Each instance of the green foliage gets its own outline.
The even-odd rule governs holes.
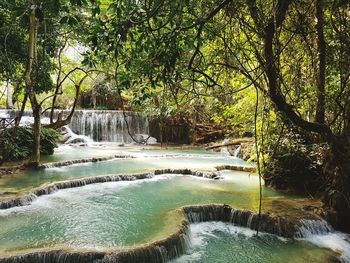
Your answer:
[[[265,182],[280,189],[285,189],[294,192],[305,194],[313,194],[321,190],[324,185],[322,185],[322,168],[324,164],[324,159],[327,152],[329,150],[326,144],[319,144],[313,143],[314,139],[308,134],[300,130],[295,129],[291,129],[282,135],[279,142],[273,141],[269,141],[267,147],[271,149],[268,157],[265,161],[263,171]]]
[[[52,155],[54,152],[54,148],[58,147],[57,146],[57,143],[61,135],[59,132],[53,129],[42,128],[41,131],[41,137],[40,152],[45,155]]]
[[[33,132],[32,128],[17,127],[19,128],[12,128],[6,129],[1,132],[0,141],[0,162],[9,161],[15,161],[28,159],[31,155],[34,143],[33,140]],[[56,146],[57,148],[57,143],[60,136],[60,133],[52,129],[41,128],[41,144],[40,153],[49,155],[53,153]]]

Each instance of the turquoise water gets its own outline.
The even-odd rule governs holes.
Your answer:
[[[203,148],[195,148],[183,149],[172,147],[162,148],[158,146],[148,146],[130,145],[120,146],[116,143],[95,143],[88,146],[66,145],[61,145],[55,149],[54,155],[42,156],[41,161],[44,162],[53,162],[93,157],[100,157],[109,156],[120,153],[128,153],[141,154],[145,156],[159,155],[164,154],[172,154],[174,155],[179,154],[184,155],[188,154],[192,154],[204,156],[216,156],[221,155],[211,150],[206,150]]]
[[[79,246],[105,246],[128,245],[144,242],[166,229],[166,214],[183,205],[215,203],[233,203],[237,207],[246,207],[257,208],[258,198],[256,183],[256,177],[250,177],[246,174],[232,172],[228,176],[232,179],[220,180],[213,180],[184,176],[175,176],[171,175],[157,176],[153,179],[130,182],[117,182],[91,185],[79,188],[62,190],[50,195],[39,197],[32,205],[0,211],[1,224],[0,235],[0,249],[13,248],[32,245],[38,245],[43,242],[52,243],[67,243]],[[266,190],[265,195],[271,197],[280,195],[272,190]]]
[[[235,226],[231,224],[220,222],[206,222],[191,225],[190,229],[191,233],[191,242],[192,246],[186,254],[177,259],[172,261],[172,263],[210,263],[214,262],[219,263],[229,263],[233,262],[246,263],[258,262],[261,263],[300,263],[311,262],[315,263],[328,262],[332,262],[332,253],[305,241],[286,239],[282,239],[272,235],[262,234],[259,237],[255,236],[255,232],[246,228]]]
[[[86,248],[125,246],[137,245],[163,238],[176,230],[177,225],[176,208],[186,205],[216,203],[229,204],[235,207],[257,210],[259,198],[258,177],[244,172],[226,171],[221,172],[223,180],[214,180],[178,175],[160,175],[150,179],[128,182],[114,182],[90,185],[78,188],[61,190],[53,194],[39,197],[29,206],[0,210],[0,254],[35,247],[47,247],[58,245]],[[332,251],[327,248],[342,252],[348,236],[339,237],[338,233],[331,237],[325,236],[329,243],[321,242],[325,238],[319,237],[319,241],[282,239],[272,235],[263,235],[255,237],[253,232],[247,229],[219,222],[191,224],[191,247],[186,254],[173,263],[192,262],[201,263],[224,262],[331,262]],[[165,168],[189,168],[205,170],[221,164],[245,164],[241,160],[202,150],[161,150],[157,149],[143,150],[138,147],[124,148],[124,152],[135,154],[139,158],[107,161],[105,162],[48,169],[40,171],[30,171],[0,180],[1,191],[12,190],[22,190],[51,181],[108,174],[142,172]],[[61,149],[48,161],[55,161],[96,156],[109,156],[117,151],[109,146],[101,149],[97,147],[78,148],[76,152],[71,149],[68,153]],[[290,198],[270,188],[263,188],[264,201],[282,199]]]
[[[175,227],[169,219],[176,208],[186,205],[196,204],[219,203],[233,204],[237,207],[256,209],[258,204],[257,177],[238,172],[224,172],[224,180],[212,180],[187,176],[161,175],[149,180],[143,180],[131,182],[115,182],[85,186],[80,188],[61,190],[51,195],[40,197],[29,206],[10,209],[0,211],[0,253],[26,248],[48,246],[60,244],[83,248],[120,246],[140,244],[165,236],[173,231]],[[250,230],[223,223],[194,224],[191,228],[191,248],[186,255],[175,262],[307,262],[299,259],[307,259],[311,262],[328,262],[329,250],[319,248],[307,242],[281,239],[271,235],[263,235],[257,239]],[[284,198],[279,193],[270,189],[264,189],[264,198]],[[296,261],[291,261],[291,255]]]
[[[138,158],[130,159],[118,159],[96,163],[90,163],[57,168],[51,168],[37,171],[33,170],[25,171],[13,176],[8,176],[0,179],[0,192],[13,192],[38,186],[42,184],[55,181],[73,179],[90,176],[127,173],[146,172],[161,169],[169,168],[173,169],[180,168],[187,168],[205,170],[211,170],[216,166],[222,164],[245,164],[245,162],[239,159],[220,155],[221,154],[202,149],[194,150],[162,150],[158,149],[150,150],[144,150],[139,147],[120,147],[124,149],[123,154],[131,154]],[[60,161],[76,159],[87,158],[94,156],[110,156],[121,152],[108,145],[108,147],[80,147],[64,146],[57,150],[55,154],[52,156],[50,161]]]

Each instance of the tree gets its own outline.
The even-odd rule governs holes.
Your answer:
[[[34,120],[34,147],[31,162],[32,166],[38,166],[40,159],[40,133],[41,125],[40,121],[43,105],[48,98],[41,99],[43,93],[49,92],[54,88],[54,84],[51,75],[56,65],[54,59],[60,52],[67,41],[67,37],[70,41],[83,40],[82,36],[78,37],[79,34],[71,32],[77,32],[82,33],[86,19],[90,13],[81,13],[81,8],[87,7],[90,2],[84,0],[80,1],[68,0],[58,2],[53,0],[48,1],[30,0],[23,0],[19,1],[4,1],[1,6],[1,10],[5,15],[0,28],[5,32],[1,32],[1,38],[4,39],[4,47],[0,46],[0,60],[3,56],[6,60],[1,63],[4,68],[0,75],[6,75],[7,80],[13,79],[16,73],[23,76],[18,79],[18,88],[24,81],[25,93],[22,109],[24,111],[26,99],[29,98],[33,112]],[[9,48],[6,41],[12,36],[11,28],[14,28],[20,33],[14,32],[15,42],[22,47],[27,46],[27,50],[24,48],[20,49],[13,45],[13,50]],[[60,74],[66,74],[61,71],[57,79],[56,90],[63,84]],[[57,91],[54,96],[49,95],[49,99],[53,97],[53,106],[54,108]],[[70,77],[68,73],[63,79],[65,80]],[[83,80],[76,85],[80,86]],[[21,116],[19,116],[17,123],[19,122]],[[21,89],[17,89],[18,94]],[[78,90],[75,94],[79,95]]]

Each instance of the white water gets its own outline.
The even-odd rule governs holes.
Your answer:
[[[226,235],[235,236],[239,236],[242,238],[249,238],[253,237],[257,232],[245,227],[236,226],[232,224],[228,223],[213,221],[215,222],[208,222],[194,223],[190,225],[189,237],[190,247],[186,254],[170,262],[173,263],[182,263],[201,262],[206,252],[207,254],[207,247],[211,245],[209,244],[210,240],[215,240],[211,242],[219,241],[221,237],[219,236],[223,233]],[[223,262],[219,258],[217,262]],[[264,233],[260,235],[270,235]]]
[[[125,119],[122,111],[104,111],[84,110],[80,110],[75,112],[70,125],[72,131],[80,135],[88,136],[95,141],[106,141],[126,143],[130,143],[134,142],[129,133],[129,131],[134,138],[139,138],[148,133],[149,126],[147,118],[141,114],[133,112],[125,112]]]
[[[241,146],[240,146],[235,150],[234,155],[234,157],[238,158],[241,152]]]
[[[225,157],[230,157],[231,156],[227,148],[228,147],[223,147],[222,149],[221,147],[220,154]]]
[[[324,220],[302,220],[301,225],[298,232],[295,236],[299,239],[304,240],[323,248],[327,248],[332,250],[341,254],[339,258],[342,262],[350,262],[350,235],[340,232],[334,231],[332,227]]]
[[[237,248],[237,251],[230,253],[222,251],[227,257],[218,255],[217,262],[240,262],[235,260],[239,259],[241,254],[241,259],[245,262],[259,262],[255,257],[259,258],[265,262],[268,262],[269,253],[279,253],[275,251],[267,252],[266,254],[255,245],[249,249],[253,249],[252,254],[245,255],[243,250],[248,248],[246,247],[239,248],[244,244],[250,246],[250,242],[261,242],[270,246],[279,242],[273,240],[278,239],[281,244],[279,247],[284,243],[286,247],[292,246],[293,242],[291,239],[281,238],[265,233],[260,233],[260,239],[255,236],[256,232],[248,228],[236,226],[232,224],[220,222],[206,222],[202,223],[190,224],[190,247],[186,254],[177,259],[172,261],[172,263],[210,262],[210,254],[208,251],[208,247],[224,245],[223,249],[231,246]],[[303,221],[303,225],[300,229],[300,234],[304,234],[305,237],[296,239],[309,242],[321,248],[326,248],[341,254],[339,260],[345,263],[350,261],[350,252],[349,235],[342,233],[333,231],[331,227],[324,221],[319,220],[317,221]],[[289,262],[293,262],[295,256],[296,262],[301,262],[297,255],[293,255]],[[221,239],[226,237],[233,237],[225,242],[235,242],[233,243],[222,243]],[[241,241],[242,245],[236,244]],[[306,260],[308,255],[304,255]]]
[[[137,142],[141,142],[147,144],[153,144],[157,143],[156,139],[148,136],[149,130],[149,125],[147,117],[141,113],[133,112],[112,111],[90,110],[76,110],[69,125],[69,132],[72,138],[68,143],[76,139],[82,139],[82,142],[90,143],[93,141],[117,142],[125,144],[134,143],[133,137]],[[23,113],[20,125],[25,126],[30,125],[34,122],[31,111],[27,110]],[[0,117],[15,117],[18,111],[14,110],[0,110]],[[41,120],[43,124],[47,124],[50,122],[49,118],[49,112],[46,112]],[[66,116],[71,112],[63,110],[61,115]],[[54,115],[54,119],[57,118],[59,111],[55,111]]]
[[[69,126],[64,126],[64,128],[66,132],[65,137],[66,135],[68,139],[65,142],[65,144],[69,144],[73,142],[78,140],[88,145],[90,145],[94,142],[93,141],[90,137],[82,135],[79,135],[75,133],[71,130]]]

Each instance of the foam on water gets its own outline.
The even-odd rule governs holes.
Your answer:
[[[305,240],[320,247],[324,248],[328,248],[336,252],[342,253],[341,254],[339,258],[341,261],[345,263],[345,262],[349,263],[350,261],[350,235],[344,233],[338,232],[334,232],[323,235],[312,235],[304,239]]]
[[[79,135],[73,132],[69,126],[68,125],[64,126],[64,127],[68,136],[69,136],[68,140],[65,143],[65,144],[69,144],[74,141],[78,139],[87,144],[87,145],[91,145],[93,144],[93,140],[89,137],[84,135]]]
[[[15,207],[7,209],[0,210],[0,216],[6,216],[13,213],[17,213],[40,209],[44,208],[53,207],[59,203],[69,203],[69,201],[74,199],[74,203],[78,199],[83,202],[84,200],[89,198],[92,196],[107,194],[113,191],[114,192],[120,191],[128,187],[141,186],[142,184],[155,182],[159,181],[168,180],[174,177],[180,177],[186,175],[178,174],[161,174],[150,178],[131,181],[119,181],[86,185],[76,188],[61,189],[55,192],[48,195],[43,195],[36,198],[27,206]],[[203,180],[207,180],[207,178],[199,178]],[[63,168],[57,168],[60,169],[65,169]]]
[[[336,231],[334,231],[332,227],[324,220],[302,220],[301,225],[298,232],[296,236],[298,239],[307,241],[320,247],[330,249],[341,254],[339,259],[343,262],[350,262],[350,235]]]
[[[314,259],[311,251],[316,248],[310,247],[310,252],[306,247],[304,253],[300,251],[297,255],[287,250],[294,246],[298,247],[298,242],[305,241],[321,248],[328,248],[342,255],[338,258],[342,262],[350,262],[350,252],[349,235],[337,232],[329,232],[322,234],[314,234],[310,233],[304,238],[298,238],[296,242],[291,239],[278,237],[270,234],[260,233],[258,238],[255,236],[256,232],[248,228],[236,226],[230,223],[216,222],[192,223],[190,227],[190,247],[186,254],[172,261],[172,263],[215,262],[307,262],[310,260],[313,262],[327,262],[327,258],[318,257]],[[214,247],[216,248],[214,257],[209,251]],[[273,252],[266,252],[264,246],[269,247]],[[282,252],[286,253],[282,258],[277,254]],[[229,247],[233,247],[230,252],[224,251]],[[216,249],[222,249],[220,254]],[[246,249],[246,251],[239,249]]]
[[[257,232],[247,228],[233,225],[233,224],[221,222],[203,222],[201,223],[197,223],[191,224],[189,229],[190,243],[190,248],[186,254],[170,262],[173,263],[180,263],[201,262],[201,259],[206,252],[209,245],[210,239],[219,240],[221,234],[233,236],[238,236],[245,239],[253,237]],[[269,235],[264,233],[263,235]]]

